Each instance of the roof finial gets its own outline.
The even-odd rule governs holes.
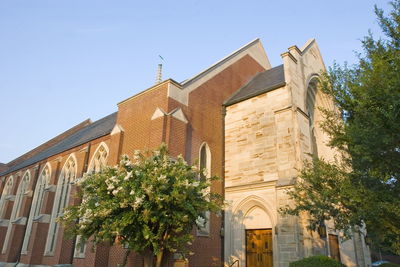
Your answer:
[[[161,83],[162,79],[162,63],[160,63],[159,62],[158,67],[156,78],[156,84]],[[163,62],[164,60],[164,59],[160,54],[159,57]]]

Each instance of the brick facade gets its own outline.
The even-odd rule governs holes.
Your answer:
[[[4,171],[0,173],[0,266],[17,263],[21,266],[52,266],[66,264],[76,266],[117,266],[122,263],[126,250],[116,245],[101,244],[94,249],[89,241],[83,255],[75,252],[75,241],[65,237],[63,229],[54,223],[54,212],[65,173],[63,168],[70,162],[74,162],[76,180],[87,171],[98,148],[105,147],[107,152],[107,164],[115,165],[122,154],[132,155],[134,150],[145,150],[157,148],[162,142],[166,143],[172,156],[183,155],[186,161],[192,164],[198,162],[200,147],[206,143],[211,155],[211,174],[223,178],[212,183],[211,191],[224,195],[228,194],[225,188],[245,179],[250,185],[262,181],[272,182],[279,176],[284,184],[296,175],[298,152],[295,147],[296,140],[292,138],[298,124],[293,124],[293,109],[277,111],[274,106],[282,106],[282,101],[290,102],[288,95],[291,86],[273,91],[266,100],[265,95],[253,96],[248,100],[227,108],[222,105],[259,74],[272,68],[259,40],[255,40],[194,77],[181,83],[168,79],[117,104],[118,112],[95,122],[85,121],[6,165],[0,166]],[[191,248],[194,253],[189,259],[189,266],[197,267],[220,266],[231,262],[226,248],[228,211],[223,217],[211,213],[209,234],[197,237],[197,230],[192,231],[196,238]],[[287,225],[286,233],[278,237],[285,241],[278,246],[288,254],[287,261],[275,261],[277,267],[299,257],[291,252],[300,249],[296,240],[303,238],[297,225],[299,218],[279,218],[281,223]],[[28,170],[31,174],[28,189],[22,195],[17,193],[22,177]],[[143,258],[133,252],[128,259],[128,266],[142,266]],[[50,177],[44,189],[39,190],[38,181],[45,169],[49,171]],[[182,266],[186,264],[175,260],[171,254],[166,257],[163,266]],[[267,199],[272,193],[272,184],[266,184],[258,194]],[[40,209],[33,219],[31,210],[39,201],[34,195],[42,192]],[[80,201],[73,197],[76,188],[74,184],[67,184],[70,189],[69,205]],[[256,148],[249,147],[244,158],[241,154],[247,143],[249,137],[258,144]],[[17,216],[11,222],[15,202],[21,200],[22,205]],[[13,178],[12,190],[6,195],[7,183]],[[280,128],[275,122],[285,121],[291,128],[284,127]],[[281,132],[277,138],[269,136],[270,131]],[[281,191],[279,201],[286,203],[285,194]],[[5,243],[6,231],[10,232],[9,242]],[[21,250],[25,239],[26,251]],[[249,187],[248,192],[256,189]],[[56,234],[53,240],[52,233]],[[276,147],[280,149],[277,154]]]

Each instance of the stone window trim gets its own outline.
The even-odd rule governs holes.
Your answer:
[[[211,175],[211,152],[210,148],[207,143],[208,142],[204,142],[200,145],[198,157],[199,160],[198,164],[200,172],[201,171],[202,171],[204,176],[198,178],[202,180],[202,177],[209,178]],[[205,221],[204,223],[202,218],[199,217],[196,221],[198,228],[196,232],[196,236],[201,237],[210,237],[210,223],[211,219],[210,212],[208,211],[204,213]],[[207,193],[211,190],[209,188],[203,193]]]
[[[101,142],[97,147],[89,163],[87,173],[99,172],[103,167],[107,165],[107,161],[109,154],[109,149],[106,143],[105,142]],[[86,253],[87,243],[86,243],[81,246],[76,245],[81,241],[81,237],[79,234],[77,237],[76,235],[75,243],[74,258],[79,258],[81,259],[85,258]]]
[[[55,185],[48,185],[44,188],[44,192],[56,192],[56,190],[57,186]]]
[[[14,179],[13,176],[10,176],[7,181],[3,190],[2,194],[0,198],[0,219],[4,218],[3,217],[4,210],[6,203],[6,201],[14,201],[15,199],[15,195],[11,194],[13,193],[12,191],[14,183]]]
[[[19,217],[11,221],[11,224],[16,225],[26,225],[27,221],[27,217]]]
[[[71,192],[71,181],[74,181],[76,179],[76,175],[78,171],[77,164],[77,160],[74,152],[68,156],[68,157],[64,164],[63,168],[61,170],[57,184],[56,189],[54,201],[50,220],[48,233],[46,241],[44,256],[53,256],[56,248],[58,234],[59,232],[59,224],[56,220],[62,212],[64,208],[68,205],[69,200],[69,196]]]
[[[39,215],[34,217],[33,220],[33,222],[42,223],[50,223],[51,217],[51,215],[49,214],[39,214]]]
[[[7,219],[0,219],[0,226],[3,227],[7,227],[9,224],[9,220]]]
[[[44,195],[49,184],[51,176],[51,165],[48,163],[46,163],[41,171],[36,184],[31,205],[31,207],[28,219],[26,223],[26,228],[23,242],[21,250],[21,254],[27,254],[28,250],[28,247],[31,235],[32,229],[32,225],[35,220],[35,218],[39,215],[43,205],[43,201]],[[32,196],[32,190],[30,190],[30,196]]]
[[[3,244],[2,254],[6,253],[8,246],[9,246],[12,226],[15,222],[16,221],[18,221],[18,217],[20,214],[22,207],[23,198],[25,197],[25,192],[28,191],[28,188],[30,184],[31,179],[31,175],[29,170],[27,170],[22,177],[21,181],[20,181],[18,186],[17,191],[11,213],[10,219],[8,225],[7,230]]]

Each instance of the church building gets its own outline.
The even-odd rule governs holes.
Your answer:
[[[282,54],[282,65],[272,67],[260,41],[257,39],[247,44],[195,76],[182,82],[167,79],[117,104],[117,111],[95,122],[86,120],[7,164],[0,164],[0,266],[114,266],[121,266],[126,251],[122,246],[102,244],[95,247],[89,241],[84,247],[77,246],[80,237],[71,240],[64,235],[64,230],[57,220],[65,207],[79,202],[74,196],[77,189],[76,182],[86,172],[98,171],[103,165],[115,165],[123,154],[132,155],[134,150],[156,149],[162,143],[166,143],[172,156],[182,155],[189,164],[200,162],[207,170],[208,174],[222,177],[220,181],[213,181],[211,191],[221,194],[227,203],[223,214],[207,214],[208,220],[204,227],[192,230],[196,239],[191,246],[193,253],[185,262],[172,252],[162,265],[201,267],[219,266],[234,267],[288,267],[290,262],[309,256],[323,254],[339,260],[349,267],[365,267],[371,264],[369,249],[362,234],[354,234],[352,239],[344,240],[328,220],[318,231],[307,230],[307,217],[282,215],[277,210],[291,203],[286,193],[295,182],[304,161],[312,154],[329,159],[335,155],[326,145],[327,137],[318,126],[322,116],[318,107],[333,108],[333,103],[318,91],[319,76],[325,68],[316,40],[312,39],[302,47],[292,46]],[[144,266],[141,255],[133,254],[129,257],[127,266]]]

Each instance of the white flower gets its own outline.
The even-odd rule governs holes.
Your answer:
[[[137,197],[134,202],[132,207],[135,209],[137,209],[142,203],[144,198],[143,196],[141,197]]]
[[[196,225],[201,228],[204,228],[205,226],[206,221],[203,217],[199,216],[196,220]]]
[[[126,176],[124,178],[125,182],[126,181],[130,179],[131,176],[132,178],[132,171],[128,172]]]
[[[159,181],[166,181],[166,175],[161,175],[157,178],[158,180]]]
[[[133,158],[136,162],[137,161],[140,159],[140,150],[136,150],[135,149]]]
[[[195,183],[194,181],[192,185],[195,187],[198,187],[200,183],[198,181],[195,181]]]
[[[132,163],[127,155],[123,155],[121,161],[120,160],[120,165],[127,167],[133,166],[132,165]]]
[[[110,184],[109,186],[108,184],[107,190],[110,191],[114,189],[116,187],[112,184]]]
[[[130,195],[134,195],[135,193],[135,191],[133,190],[131,190]]]

